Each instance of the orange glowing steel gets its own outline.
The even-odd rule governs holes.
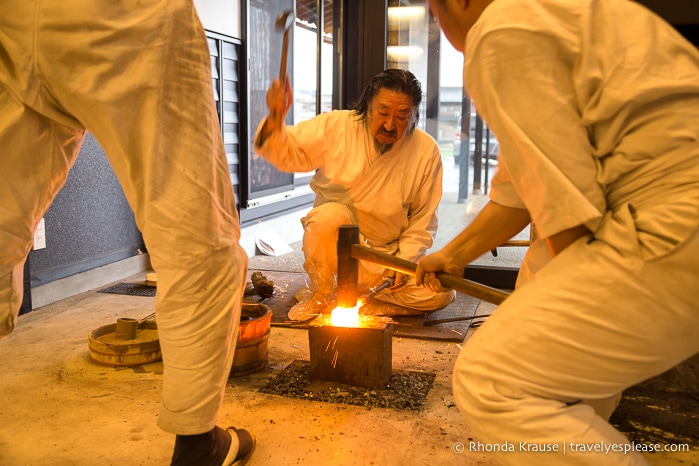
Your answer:
[[[357,305],[351,308],[339,307],[334,308],[331,313],[330,323],[334,326],[345,327],[360,327],[359,310],[362,302],[358,302]]]

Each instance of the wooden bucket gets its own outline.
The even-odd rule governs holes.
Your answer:
[[[272,313],[270,308],[263,304],[243,303],[242,308],[236,348],[230,376],[234,377],[246,375],[263,369],[267,365],[268,351],[268,343]]]
[[[162,355],[157,334],[156,321],[146,320],[137,324],[134,338],[126,339],[120,338],[117,328],[118,323],[111,324],[97,328],[88,335],[90,359],[99,364],[110,366],[135,366],[155,362],[161,359]]]

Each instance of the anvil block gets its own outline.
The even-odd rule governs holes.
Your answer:
[[[310,369],[309,380],[321,380],[371,388],[384,388],[392,374],[392,328],[390,324],[368,327],[343,327],[328,325],[316,325],[312,323],[309,327]]]

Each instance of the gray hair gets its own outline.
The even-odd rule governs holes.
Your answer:
[[[366,120],[369,108],[370,108],[374,98],[381,89],[387,89],[405,94],[412,99],[413,111],[413,117],[408,134],[413,132],[419,119],[419,107],[422,100],[422,95],[421,84],[417,79],[410,71],[397,69],[387,69],[373,77],[364,89],[361,98],[351,108],[361,121]]]

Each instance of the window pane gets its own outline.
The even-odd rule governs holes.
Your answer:
[[[387,67],[410,70],[422,84],[423,102],[421,106],[419,127],[429,132],[438,141],[443,163],[443,193],[440,210],[454,213],[450,217],[450,222],[440,223],[440,240],[445,242],[435,244],[435,249],[441,247],[468,225],[486,203],[490,180],[496,169],[499,146],[497,141],[477,114],[477,109],[464,94],[462,77],[463,56],[451,46],[430,16],[426,0],[388,0]],[[498,248],[497,259],[489,253],[474,261],[473,265],[481,265],[519,268],[525,248]],[[529,239],[526,230],[516,239]],[[482,157],[474,157],[474,153],[479,153]],[[426,109],[432,113],[427,115]]]
[[[422,84],[423,92],[423,99],[419,114],[425,116],[425,97],[427,78],[429,29],[428,24],[429,17],[427,5],[424,0],[409,2],[394,0],[390,0],[388,10],[387,64],[387,68],[393,68],[410,70]],[[424,130],[427,122],[422,117],[417,125]]]
[[[296,11],[297,15],[294,36],[294,125],[316,116],[316,106],[318,61],[317,44],[318,25],[317,4],[316,0],[296,0]]]
[[[334,61],[333,48],[334,44],[333,31],[333,0],[324,0],[324,10],[323,33],[321,49],[321,113],[332,110],[333,86],[333,69]]]
[[[333,79],[333,0],[296,0],[296,21],[294,33],[294,125],[312,118],[319,113],[330,111],[332,107]],[[314,172],[295,173],[295,185],[306,184]],[[320,37],[321,53],[318,53],[319,33],[323,35]],[[322,15],[323,21],[319,28],[319,19]],[[320,80],[321,91],[317,89]]]
[[[249,132],[249,149],[250,155],[248,173],[249,178],[248,197],[251,199],[288,190],[293,188],[293,174],[284,173],[278,170],[255,153],[253,141],[257,124],[267,115],[266,94],[270,82],[279,75],[282,41],[282,34],[275,29],[276,20],[280,12],[292,9],[294,5],[293,0],[251,0],[249,6],[249,27],[250,35],[255,39],[249,41],[249,105],[250,125],[253,130]]]

